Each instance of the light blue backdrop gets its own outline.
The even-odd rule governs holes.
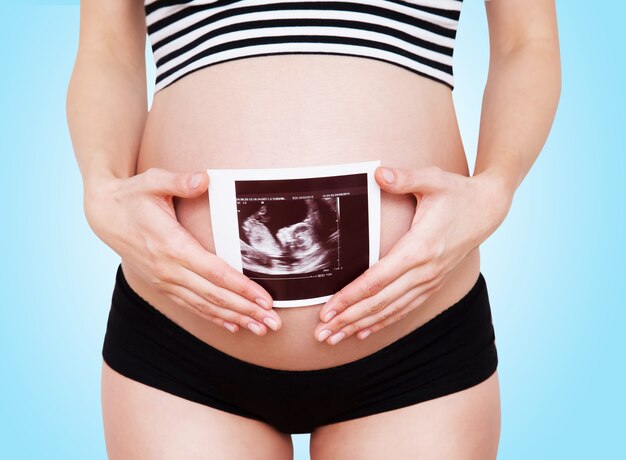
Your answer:
[[[623,454],[626,373],[624,369],[625,334],[625,198],[624,175],[626,171],[623,19],[626,14],[625,2],[614,0],[595,5],[564,1],[558,2],[563,66],[563,93],[554,128],[543,152],[518,192],[507,220],[482,247],[482,267],[489,286],[500,359],[503,422],[499,459],[613,459]],[[0,459],[105,459],[99,395],[100,353],[118,257],[91,232],[83,216],[81,179],[72,151],[65,120],[65,94],[76,50],[79,19],[78,1],[47,1],[5,4],[0,15],[0,148],[2,163],[2,186],[0,349]],[[487,25],[482,1],[466,0],[455,53],[457,86],[454,93],[466,148],[473,166],[481,98],[487,67]],[[308,434],[295,436],[297,459],[307,459]]]

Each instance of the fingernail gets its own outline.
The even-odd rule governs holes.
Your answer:
[[[276,331],[278,327],[276,320],[270,317],[267,317],[263,319],[263,321],[264,323],[273,330]]]
[[[367,330],[360,333],[359,332],[359,337],[360,339],[364,339],[370,335],[371,334],[371,330]]]
[[[255,301],[257,304],[266,309],[268,309],[269,305],[268,304],[264,299],[259,297],[260,298],[256,298]]]
[[[334,345],[335,344],[342,340],[345,336],[345,333],[343,332],[339,332],[331,337],[330,339],[330,343]]]
[[[394,179],[394,175],[392,171],[391,170],[386,168],[382,168],[382,173],[384,178],[387,183],[392,183]]]
[[[199,174],[194,174],[191,178],[189,184],[191,189],[195,189],[199,186],[202,179],[202,174],[198,173]]]
[[[318,336],[318,340],[321,342],[328,338],[332,331],[327,329],[325,329],[321,331]]]
[[[249,329],[254,333],[258,335],[262,334],[261,333],[261,329],[260,326],[255,323],[249,323],[248,326]]]
[[[230,332],[235,333],[236,331],[236,326],[233,324],[228,322],[224,322],[224,327],[228,329]]]
[[[336,311],[330,311],[324,316],[323,321],[325,322],[329,322],[337,313]]]

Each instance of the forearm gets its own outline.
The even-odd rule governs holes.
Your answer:
[[[488,81],[484,93],[477,154],[474,175],[490,176],[500,189],[511,201],[514,193],[533,165],[544,145],[552,125],[559,99],[561,86],[560,63],[558,39],[531,40],[508,51],[491,57]]]
[[[114,177],[123,178],[136,174],[136,162],[147,113],[147,92],[145,72],[145,61],[132,63],[114,56],[114,51],[103,48],[79,50],[67,93],[66,107],[68,123],[74,151],[86,190],[101,180]]]

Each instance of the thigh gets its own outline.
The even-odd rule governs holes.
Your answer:
[[[111,460],[138,458],[143,460],[162,459],[246,459],[250,458],[280,460],[294,458],[291,436],[279,432],[265,423],[222,411],[180,398],[129,379],[116,372],[103,362],[102,375],[102,408],[107,452]]]
[[[500,434],[500,396],[497,371],[487,379],[479,384],[459,392],[410,406],[318,428],[311,434],[311,460],[376,459],[409,459],[432,460],[438,459],[471,460],[487,460],[496,458]]]

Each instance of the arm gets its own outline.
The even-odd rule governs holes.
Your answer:
[[[388,253],[356,279],[333,296],[320,311],[320,322],[313,332],[315,337],[332,345],[355,333],[361,339],[403,318],[443,286],[448,273],[497,229],[509,211],[515,191],[532,166],[544,144],[552,124],[560,93],[560,61],[554,0],[495,0],[486,4],[490,30],[491,54],[488,82],[484,94],[477,156],[473,177],[468,177],[432,167],[409,171],[397,168],[378,168],[375,177],[382,190],[397,194],[413,193],[417,201],[416,213],[410,230],[400,238]],[[384,170],[388,173],[391,180],[387,182]]]
[[[147,102],[145,62],[145,42],[146,31],[142,1],[117,0],[103,1],[86,0],[81,2],[79,45],[75,64],[68,88],[66,104],[67,118],[75,154],[82,177],[86,197],[100,189],[99,185],[111,178],[128,178],[135,174],[137,157],[147,113]]]
[[[280,328],[281,319],[271,308],[272,299],[267,291],[206,249],[177,222],[172,196],[191,198],[206,194],[209,179],[205,171],[180,174],[153,167],[140,174],[136,174],[136,165],[147,114],[145,58],[146,30],[142,0],[82,0],[81,5],[79,48],[67,95],[67,117],[74,150],[83,180],[85,215],[94,233],[124,259],[125,267],[129,267],[157,292],[184,308],[235,333],[242,326],[259,335],[267,334],[266,319],[271,317],[273,330]]]
[[[561,84],[559,44],[554,0],[545,0],[529,2],[521,0],[495,0],[486,4],[490,33],[490,62],[488,79],[484,93],[478,146],[474,176],[488,177],[497,183],[503,195],[510,200],[535,161],[544,145],[553,122],[560,95]]]

